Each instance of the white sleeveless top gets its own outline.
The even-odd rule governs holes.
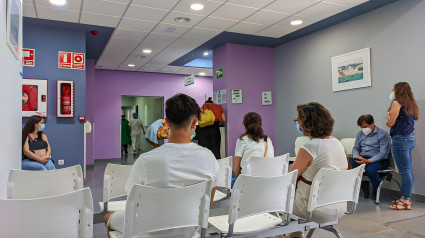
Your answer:
[[[312,181],[314,177],[321,168],[324,168],[338,170],[347,170],[348,166],[348,163],[344,149],[340,141],[337,138],[325,139],[314,138],[304,144],[301,148],[307,151],[313,157],[312,165],[305,169],[301,176],[307,180]],[[306,218],[308,213],[307,208],[311,186],[299,180],[294,203],[294,214]],[[313,220],[317,222],[321,221],[325,222],[335,220],[342,216],[347,211],[347,206],[345,202],[344,203],[323,207],[316,212],[313,213]]]

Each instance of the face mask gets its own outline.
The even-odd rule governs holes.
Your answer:
[[[44,130],[45,128],[45,124],[41,124],[40,128],[38,128],[38,132],[39,130],[40,132]]]
[[[392,91],[389,96],[389,98],[391,101],[395,100],[395,93]]]
[[[300,124],[298,123],[296,123],[296,127],[298,132],[302,135],[304,135],[303,131],[301,131],[300,126]]]
[[[372,129],[368,127],[366,128],[362,128],[362,132],[367,136],[368,135],[372,132]]]

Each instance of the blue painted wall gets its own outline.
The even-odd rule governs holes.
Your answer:
[[[58,69],[58,51],[65,51],[82,53],[86,53],[86,33],[82,31],[67,30],[55,28],[39,27],[28,24],[24,24],[23,29],[23,47],[35,49],[35,67],[23,67],[23,78],[48,79],[48,118],[45,119],[46,125],[45,131],[48,137],[52,150],[52,157],[55,161],[56,169],[64,166],[58,166],[57,160],[61,159],[65,160],[65,167],[79,164],[83,165],[83,123],[79,122],[78,115],[85,115],[86,109],[86,70]],[[75,85],[75,118],[56,118],[56,80],[73,80]],[[27,119],[23,117],[23,125],[26,123]]]

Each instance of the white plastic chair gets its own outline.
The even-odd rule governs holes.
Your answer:
[[[216,186],[219,187],[225,188],[227,190],[227,194],[220,191],[216,190],[214,195],[213,202],[219,201],[229,197],[230,195],[231,186],[232,172],[232,166],[231,168],[233,156],[228,156],[230,157],[223,158],[219,160],[217,160],[219,166],[219,170],[216,183]]]
[[[270,212],[282,212],[287,214],[287,218],[285,224],[289,223],[293,207],[297,174],[297,170],[281,176],[273,177],[255,177],[242,174],[237,179],[233,188],[230,204],[229,215],[210,217],[208,220],[210,225],[216,229],[222,234],[227,234],[228,238],[234,234],[244,234],[257,232],[267,230],[273,228],[282,223],[282,219],[278,216],[271,215]]]
[[[128,196],[125,211],[124,226],[123,233],[117,231],[113,231],[109,233],[111,237],[123,237],[127,238],[153,232],[169,230],[169,229],[190,228],[201,227],[201,237],[205,237],[208,224],[208,220],[210,205],[210,198],[213,182],[209,180],[192,185],[179,188],[156,188],[143,185],[134,185]]]
[[[355,211],[358,202],[360,187],[365,165],[364,164],[352,170],[342,170],[320,169],[313,179],[310,191],[309,201],[307,209],[308,213],[307,219],[302,219],[301,222],[308,222],[312,220],[313,212],[319,208],[326,206],[343,202],[347,202],[351,203],[351,209],[344,214],[350,214]],[[331,226],[322,226],[321,228],[333,233],[338,237],[343,237]],[[307,238],[311,237],[314,231],[314,229],[308,233]]]
[[[16,199],[0,200],[0,209],[2,218],[0,224],[1,237],[25,238],[29,237],[34,238],[44,238],[48,237],[55,238],[89,238],[93,237],[93,202],[91,192],[88,188],[68,193],[44,198],[26,199]]]
[[[353,149],[355,145],[355,142],[356,138],[342,138],[344,139],[340,139],[342,140],[340,141],[344,148],[346,155],[352,154]]]
[[[124,165],[114,164],[108,163],[107,167],[106,167],[104,175],[103,196],[103,202],[99,202],[99,207],[101,211],[106,212],[116,211],[121,210],[125,210],[125,200],[119,201],[109,201],[112,199],[119,197],[125,196],[128,194],[125,190],[125,186],[127,182],[132,166],[133,165]]]
[[[296,138],[295,143],[294,151],[295,153],[295,157],[290,157],[288,158],[288,162],[291,161],[291,162],[295,161],[295,159],[297,155],[299,150],[304,144],[310,140],[311,139],[307,136],[300,136]]]
[[[269,177],[280,176],[288,172],[288,165],[287,161],[289,156],[289,153],[283,155],[272,158],[258,157],[253,157],[249,159],[246,168],[246,175],[264,177]]]
[[[82,170],[80,165],[73,166],[61,169],[45,171],[10,170],[8,181],[7,198],[10,199],[27,199],[48,197],[75,191],[83,188],[83,177]]]

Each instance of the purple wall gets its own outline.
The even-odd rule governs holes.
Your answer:
[[[262,91],[271,91],[274,98],[274,54],[272,48],[259,47],[234,44],[226,44],[214,50],[213,55],[213,72],[215,73],[218,68],[223,68],[223,78],[217,79],[215,74],[213,78],[214,86],[214,91],[227,88],[227,104],[222,105],[226,112],[229,130],[229,143],[228,154],[233,156],[237,138],[245,131],[243,124],[243,117],[246,113],[251,111],[259,113],[263,119],[262,124],[265,133],[274,141],[275,135],[275,115],[274,106],[262,106],[261,95]],[[243,104],[231,104],[231,89],[242,89]],[[275,148],[278,145],[274,144]]]
[[[121,95],[141,96],[155,96],[164,97],[164,102],[172,96],[178,93],[184,93],[198,99],[198,103],[204,100],[203,94],[212,95],[213,83],[210,77],[195,77],[195,84],[185,87],[184,84],[184,75],[149,73],[102,70],[93,70],[94,63],[87,63],[87,111],[90,116],[89,120],[93,120],[95,124],[94,153],[94,159],[96,159],[121,158],[120,143],[120,131]],[[88,157],[87,164],[93,164],[93,159]],[[92,70],[95,73],[91,74]]]

